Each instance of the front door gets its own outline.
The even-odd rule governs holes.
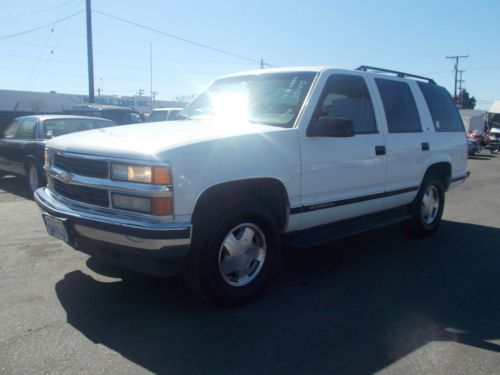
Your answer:
[[[372,102],[370,91],[363,76],[354,74],[335,74],[328,78],[309,125],[317,123],[320,117],[330,117],[348,119],[353,122],[355,134],[351,137],[323,137],[319,136],[309,137],[304,133],[301,139],[302,207],[292,207],[292,213],[302,213],[301,227],[306,228],[362,215],[381,210],[383,206],[380,201],[385,191],[386,163],[384,134],[379,127]]]

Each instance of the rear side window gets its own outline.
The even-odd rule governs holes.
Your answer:
[[[37,121],[36,119],[32,118],[28,119],[23,120],[20,128],[17,133],[15,137],[17,139],[31,139],[35,138],[34,136],[34,132]]]
[[[389,133],[401,133],[422,132],[421,124],[418,112],[413,95],[408,84],[404,82],[377,78],[375,80],[382,99],[388,127]]]
[[[168,111],[153,111],[150,115],[150,116],[148,121],[150,122],[163,121],[167,119]]]
[[[15,120],[10,124],[9,124],[4,132],[4,138],[7,139],[13,139],[18,131],[21,125],[21,121],[19,120]]]
[[[432,117],[434,127],[437,132],[464,132],[464,127],[458,111],[448,91],[444,88],[436,85],[423,82],[418,82],[420,88],[423,94]]]
[[[364,134],[377,133],[377,128],[372,104],[366,84],[363,78],[359,76],[341,75],[332,75],[328,80],[322,95],[313,121],[318,121],[320,117],[330,117],[345,118],[353,121],[354,130],[356,134]]]
[[[48,139],[59,136],[76,132],[102,128],[116,125],[111,122],[112,121],[93,119],[77,119],[67,118],[65,119],[51,119],[43,121],[44,137]]]

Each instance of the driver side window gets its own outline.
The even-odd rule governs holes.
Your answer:
[[[337,74],[331,76],[328,80],[322,94],[312,122],[316,123],[320,117],[330,117],[348,119],[353,122],[355,134],[369,134],[378,133],[372,104],[368,90],[363,77]]]

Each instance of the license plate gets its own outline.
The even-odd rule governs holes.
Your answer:
[[[69,238],[67,230],[64,223],[65,219],[56,218],[47,214],[42,214],[48,234],[54,237],[64,241],[64,242],[69,243]]]

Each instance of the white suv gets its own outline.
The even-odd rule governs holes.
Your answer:
[[[154,123],[147,127],[124,126],[59,137],[47,143],[46,165],[48,186],[36,191],[35,198],[42,210],[48,232],[79,250],[117,265],[156,275],[183,273],[188,284],[199,297],[218,305],[236,304],[252,296],[262,288],[274,264],[282,242],[300,246],[308,246],[400,221],[414,234],[430,235],[440,224],[447,190],[464,181],[467,176],[467,142],[460,116],[447,90],[427,78],[388,70],[363,66],[355,70],[324,68],[268,69],[232,75],[215,81],[177,116],[185,121],[174,121],[168,127]]]

